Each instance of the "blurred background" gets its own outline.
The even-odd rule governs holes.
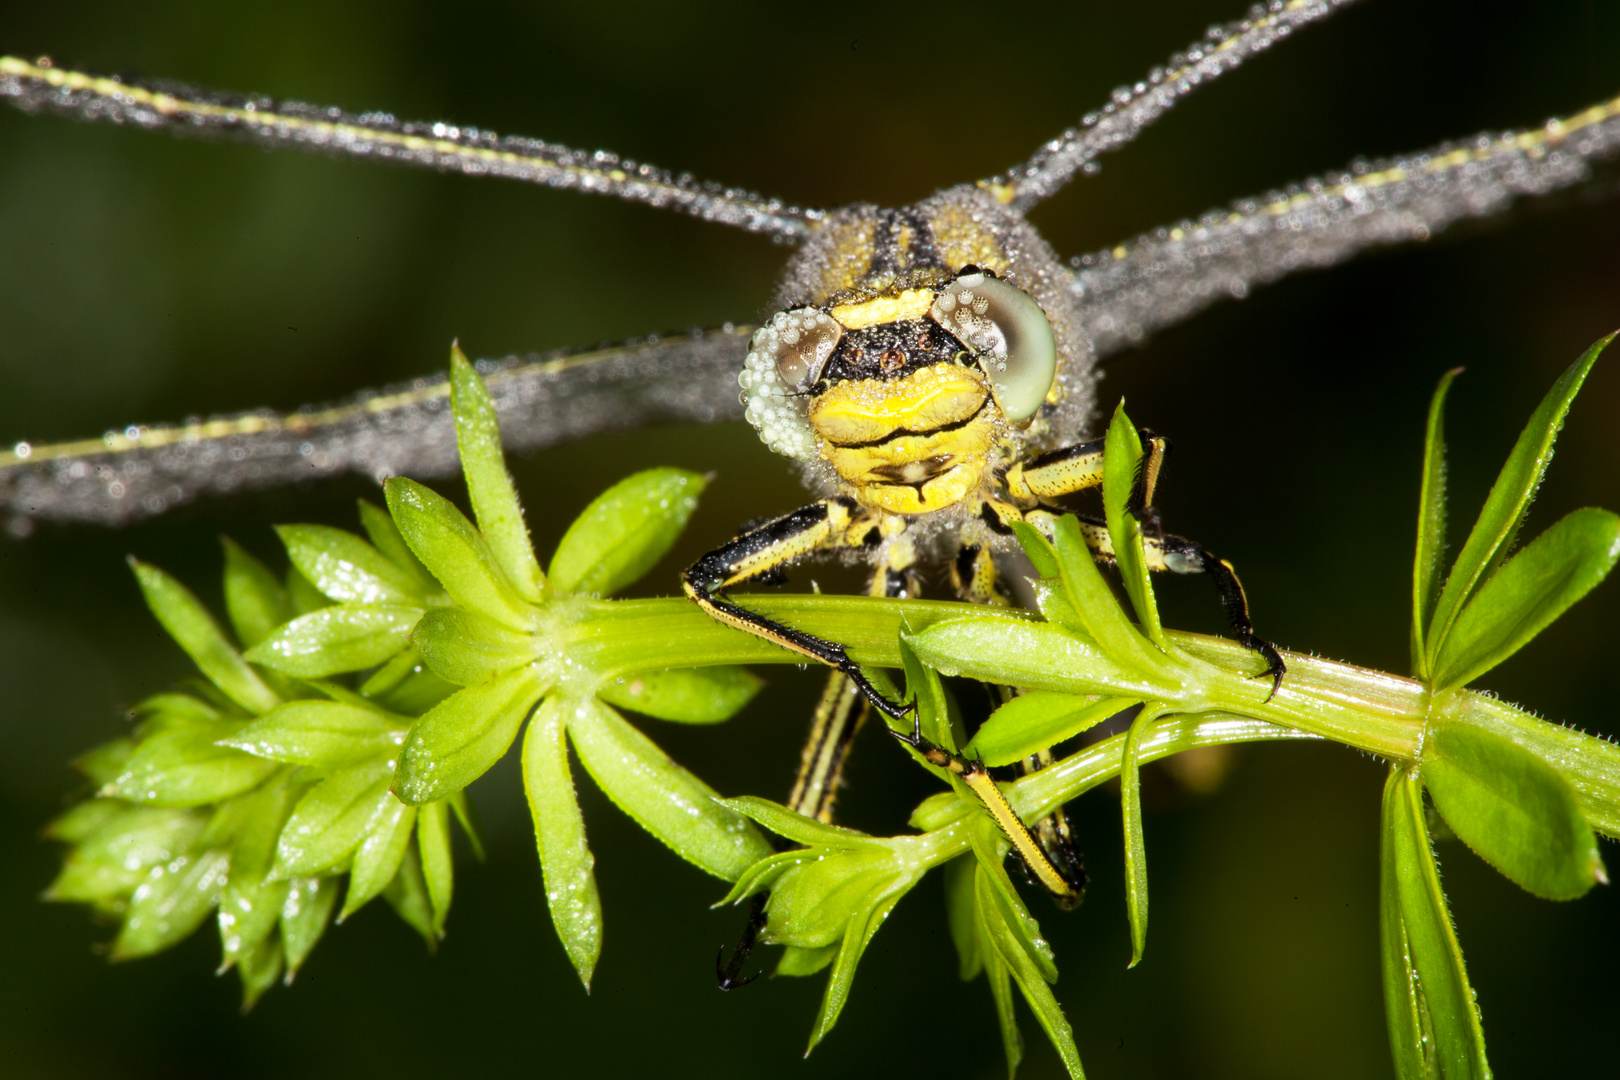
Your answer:
[[[212,926],[166,956],[111,968],[95,952],[110,930],[38,899],[58,861],[38,831],[77,789],[68,758],[124,729],[126,707],[188,671],[145,610],[122,559],[130,552],[172,570],[218,607],[221,533],[276,561],[272,522],[355,524],[354,499],[381,494],[361,479],[203,503],[124,531],[43,526],[0,547],[0,1070],[12,1077],[434,1075],[1002,1075],[1001,1052],[984,983],[958,984],[936,881],[924,882],[872,944],[837,1032],[799,1063],[823,980],[766,980],[730,996],[714,989],[712,955],[739,930],[739,913],[706,910],[724,889],[658,847],[582,783],[607,918],[606,952],[587,998],[552,935],[517,774],[509,760],[472,788],[488,829],[488,863],[462,862],[449,936],[434,956],[380,903],[329,932],[292,989],[276,989],[243,1018],[235,976],[219,979]],[[262,406],[286,409],[443,368],[452,337],[485,358],[763,316],[785,251],[760,238],[631,205],[521,185],[201,143],[0,110],[0,444],[90,436],[112,427]],[[816,206],[911,202],[942,186],[999,171],[1241,7],[1235,0],[1033,5],[863,3],[855,20],[806,4],[317,3],[226,6],[155,0],[148,3],[7,4],[0,12],[0,51],[85,67],[471,124],[615,152]],[[1167,523],[1237,563],[1262,633],[1288,647],[1403,672],[1422,417],[1440,372],[1463,363],[1450,414],[1455,529],[1465,528],[1531,408],[1565,365],[1620,321],[1620,205],[1611,182],[1264,289],[1113,359],[1102,393],[1175,442],[1159,500]],[[1329,745],[1240,749],[1218,790],[1193,796],[1160,777],[1147,817],[1154,914],[1147,961],[1128,973],[1118,809],[1102,790],[1072,808],[1094,881],[1084,907],[1068,916],[1031,897],[1064,972],[1058,987],[1091,1077],[1376,1077],[1389,1074],[1376,942],[1377,825],[1382,763]],[[1542,0],[1504,7],[1368,0],[1200,93],[1033,216],[1065,257],[1366,156],[1564,115],[1620,92],[1620,8],[1594,0]],[[1439,853],[1499,1075],[1594,1075],[1613,1068],[1620,902],[1608,888],[1566,905],[1529,898],[1452,840]],[[642,589],[672,593],[676,572],[747,518],[791,510],[803,495],[786,465],[737,425],[644,431],[555,449],[513,463],[542,553],[593,494],[632,470],[665,463],[718,473],[686,537]],[[1487,679],[1489,688],[1554,720],[1616,734],[1613,582]],[[757,704],[723,729],[648,728],[667,750],[724,792],[784,795],[819,674],[778,667]],[[1535,532],[1578,505],[1620,506],[1620,357],[1608,359],[1577,404],[1529,526]],[[842,808],[850,825],[894,833],[929,782],[870,733],[857,750]],[[1219,633],[1221,614],[1204,581],[1162,585],[1168,624]],[[1026,1013],[1027,1077],[1059,1076],[1059,1063]],[[798,572],[795,586],[850,587],[838,570]]]

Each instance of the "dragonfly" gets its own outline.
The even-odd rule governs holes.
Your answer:
[[[1203,309],[1299,270],[1333,264],[1372,247],[1430,237],[1456,221],[1499,213],[1520,196],[1537,196],[1582,182],[1617,143],[1617,101],[1570,113],[1543,128],[1468,140],[1382,162],[1363,163],[1266,197],[1237,201],[1230,210],[1160,229],[1058,267],[1076,304],[1084,349],[1070,358],[1069,376],[1084,384],[1094,364]],[[125,522],[159,514],[210,491],[240,491],[353,470],[374,476],[442,474],[453,468],[454,444],[441,383],[431,378],[366,394],[355,401],[283,415],[260,412],[171,426],[134,424],[98,438],[59,444],[18,442],[0,462],[0,496],[15,520]],[[799,245],[824,225],[829,213],[695,182],[606,154],[584,153],[446,124],[402,125],[386,117],[156,88],[97,80],[33,61],[15,60],[0,70],[0,92],[26,109],[332,153],[384,158],[411,165],[509,177],[648,203]],[[545,358],[513,358],[484,365],[512,446],[523,450],[652,422],[737,420],[736,379],[755,327],[743,324]],[[1181,99],[1342,4],[1296,2],[1267,11],[1190,48],[1010,171],[972,186],[1020,215],[1124,145]],[[1058,426],[1078,438],[1083,421],[1069,417]],[[1071,412],[1085,417],[1090,401],[1078,394]]]

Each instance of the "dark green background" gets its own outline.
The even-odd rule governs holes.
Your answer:
[[[822,981],[763,981],[742,994],[718,994],[708,964],[738,917],[705,909],[723,890],[640,834],[593,790],[584,795],[609,925],[593,996],[581,993],[551,932],[516,775],[506,762],[473,790],[489,827],[490,861],[462,867],[449,937],[434,957],[379,904],[329,934],[292,990],[277,989],[244,1019],[235,978],[215,979],[213,931],[158,959],[109,968],[93,951],[109,930],[37,899],[57,859],[36,833],[75,787],[65,760],[124,727],[122,708],[186,671],[142,606],[121,557],[131,552],[176,572],[217,604],[221,532],[271,557],[273,521],[352,523],[359,480],[247,499],[209,501],[124,532],[50,527],[0,545],[0,1067],[5,1076],[434,1075],[999,1075],[1000,1051],[983,984],[958,985],[934,881],[922,885],[872,945],[841,1026],[806,1065],[798,1062]],[[0,442],[90,436],[113,426],[257,406],[291,407],[441,368],[452,336],[482,357],[762,316],[784,253],[763,239],[634,206],[490,181],[189,142],[0,111]],[[1239,7],[1238,2],[864,5],[854,21],[810,5],[580,5],[545,13],[513,4],[10,4],[0,15],[0,51],[426,119],[447,119],[617,152],[815,205],[908,201],[1006,166]],[[1262,631],[1287,646],[1401,671],[1422,414],[1440,371],[1464,363],[1451,420],[1457,515],[1472,514],[1519,426],[1559,370],[1620,320],[1620,203],[1601,189],[1258,291],[1113,360],[1103,392],[1176,442],[1159,501],[1168,521],[1240,566]],[[1073,916],[1036,905],[1065,973],[1058,987],[1092,1077],[1367,1077],[1387,1074],[1375,911],[1379,762],[1327,745],[1248,748],[1213,797],[1162,795],[1147,813],[1155,902],[1148,960],[1128,974],[1117,809],[1101,791],[1074,808],[1096,884]],[[1207,89],[1033,218],[1066,256],[1321,170],[1478,131],[1526,125],[1620,94],[1620,11],[1597,0],[1525,3],[1484,17],[1477,5],[1371,0]],[[1620,904],[1610,889],[1562,906],[1526,897],[1453,841],[1440,852],[1499,1076],[1595,1075],[1612,1069]],[[666,462],[719,473],[686,538],[645,588],[669,593],[676,570],[751,516],[789,510],[801,496],[784,464],[739,427],[654,431],[560,448],[515,464],[542,552],[592,494],[629,471]],[[1489,687],[1554,719],[1616,733],[1612,584],[1487,679]],[[776,668],[770,692],[728,728],[653,731],[663,745],[726,793],[782,794],[816,676]],[[1577,404],[1531,529],[1583,504],[1618,506],[1620,377],[1612,357]],[[928,784],[878,739],[858,752],[844,805],[851,824],[892,833]],[[1217,604],[1198,580],[1162,588],[1171,624],[1218,631]],[[1026,1016],[1030,1077],[1058,1075],[1058,1062]]]

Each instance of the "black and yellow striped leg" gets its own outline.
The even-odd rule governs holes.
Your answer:
[[[1086,880],[1082,858],[1073,843],[1064,811],[1060,807],[1033,827],[1034,846],[1053,868],[1047,873],[1025,865],[1035,879],[1043,882],[1050,879],[1065,880],[1071,888],[1053,895],[1060,908],[1072,908],[1080,902]],[[991,604],[1007,604],[993,559],[987,545],[970,543],[960,548],[951,566],[952,583],[958,596],[971,602]],[[1049,750],[1027,758],[1021,765],[1026,774],[1042,768],[1053,760]],[[1004,703],[1013,692],[1006,687],[989,687],[993,697]],[[987,520],[997,515],[992,508],[979,515]],[[1022,849],[1029,846],[1014,844]]]
[[[892,732],[903,742],[907,743],[930,763],[959,777],[980,802],[1043,887],[1047,889],[1062,906],[1072,907],[1080,902],[1084,884],[1083,876],[1078,882],[1065,875],[1065,870],[1048,858],[1037,839],[1018,817],[982,762],[953,753],[926,740],[921,734],[920,718],[915,718],[912,733]]]
[[[874,688],[842,646],[792,628],[727,600],[722,593],[725,588],[770,574],[799,557],[845,542],[858,511],[854,500],[840,496],[819,501],[750,530],[708,554],[683,573],[683,587],[688,596],[715,619],[838,669],[853,682],[869,702],[894,719],[905,720],[911,710],[888,700]]]
[[[814,714],[787,806],[796,812],[830,824],[844,762],[854,739],[869,715],[870,705],[859,686],[842,669],[831,672]],[[769,892],[759,892],[753,897],[746,926],[729,962],[723,945],[716,959],[717,983],[722,990],[737,989],[755,980],[758,973],[744,977],[740,973],[768,919],[765,910]],[[898,546],[875,572],[868,590],[869,594],[897,599],[917,594],[913,569],[914,553],[909,545]]]

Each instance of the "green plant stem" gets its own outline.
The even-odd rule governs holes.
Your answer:
[[[740,602],[784,622],[846,645],[852,657],[865,665],[900,668],[900,630],[1027,636],[1030,649],[995,651],[1026,657],[1016,664],[922,657],[945,672],[1002,684],[1072,693],[1150,697],[1170,712],[1142,733],[1141,761],[1149,761],[1198,746],[1265,739],[1323,737],[1388,759],[1419,760],[1432,707],[1427,686],[1409,678],[1298,654],[1284,654],[1289,669],[1281,691],[1266,702],[1266,681],[1251,678],[1258,663],[1253,653],[1225,639],[1181,632],[1166,634],[1184,658],[1150,681],[1119,666],[1083,639],[1039,620],[1033,613],[948,602],[825,596],[744,596]],[[745,663],[804,663],[796,654],[718,624],[682,598],[626,601],[579,600],[556,629],[555,648],[595,679],[666,668]],[[1483,693],[1456,689],[1432,701],[1433,715],[1479,726],[1517,743],[1550,763],[1573,783],[1592,828],[1620,837],[1620,746],[1539,719]],[[1025,819],[1040,816],[1118,771],[1123,738],[1102,741],[1036,774],[1009,785],[1009,795]]]

